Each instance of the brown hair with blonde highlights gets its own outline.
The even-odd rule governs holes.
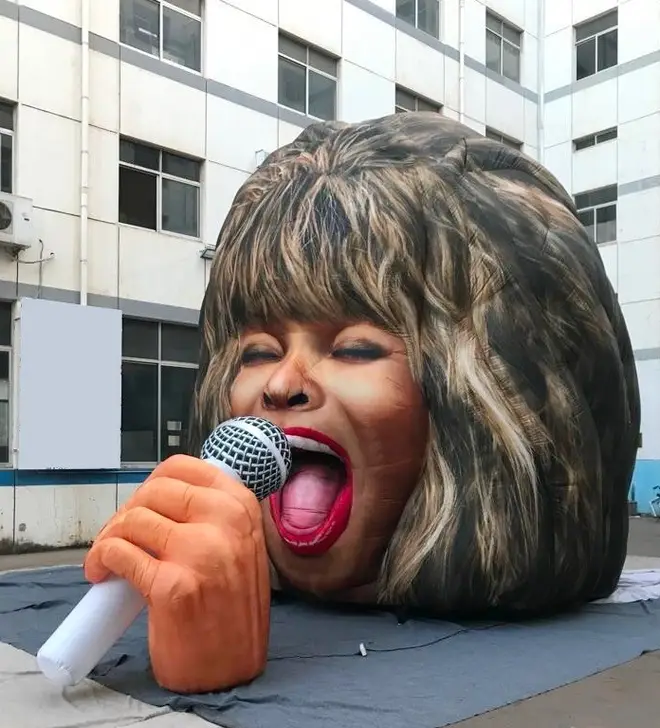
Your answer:
[[[203,342],[193,410],[191,452],[197,453],[206,434],[229,414],[229,393],[237,368],[240,331],[252,323],[280,320],[369,320],[406,339],[412,372],[423,391],[431,422],[426,465],[384,556],[380,577],[380,601],[386,604],[419,606],[437,613],[480,612],[494,607],[523,614],[558,608],[611,593],[621,572],[627,544],[627,499],[639,432],[639,399],[633,354],[623,317],[597,250],[578,220],[571,200],[556,180],[534,160],[436,113],[398,114],[361,124],[327,123],[310,125],[294,142],[272,153],[239,189],[220,233],[201,315]]]

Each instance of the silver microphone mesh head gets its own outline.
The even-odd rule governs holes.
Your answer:
[[[219,424],[208,437],[203,446],[201,455],[202,459],[216,461],[231,469],[246,486],[255,493],[258,500],[265,499],[283,486],[290,473],[292,460],[291,451],[288,441],[283,431],[271,422],[261,418],[249,416],[231,419]]]

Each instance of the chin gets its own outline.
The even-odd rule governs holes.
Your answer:
[[[374,601],[376,594],[375,585],[381,561],[371,558],[368,564],[362,560],[367,554],[362,553],[358,546],[362,540],[359,533],[353,533],[349,523],[344,538],[340,538],[333,547],[319,555],[302,555],[297,553],[282,539],[270,513],[270,508],[266,506],[264,514],[264,524],[267,546],[271,562],[280,582],[280,587],[284,592],[288,589],[306,593],[330,601]],[[356,561],[356,553],[360,553],[362,558]]]

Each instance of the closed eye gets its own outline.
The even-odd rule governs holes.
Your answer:
[[[386,351],[380,346],[370,343],[357,343],[349,346],[345,346],[335,349],[332,353],[333,358],[346,360],[367,361],[374,361],[382,358],[386,356]]]
[[[262,362],[277,361],[280,357],[278,353],[268,349],[262,349],[252,347],[254,348],[249,348],[242,352],[240,359],[241,365],[248,365]]]

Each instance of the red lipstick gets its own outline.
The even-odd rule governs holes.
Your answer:
[[[292,446],[294,456],[292,473],[282,489],[269,498],[271,516],[280,536],[289,549],[298,555],[317,556],[327,552],[347,528],[350,518],[353,496],[352,470],[349,457],[345,449],[324,433],[309,428],[292,427],[283,429],[286,435],[292,438],[299,438],[324,445],[337,457],[343,470],[341,476],[335,476],[331,485],[318,476],[319,466],[296,464],[296,452],[300,461],[305,461],[309,455],[313,461],[315,454],[313,448],[296,448],[295,441]],[[304,525],[304,521],[297,521],[290,514],[303,509],[316,501],[321,504],[316,511],[318,521],[312,516],[313,525]],[[302,503],[301,509],[296,507],[296,503]]]

